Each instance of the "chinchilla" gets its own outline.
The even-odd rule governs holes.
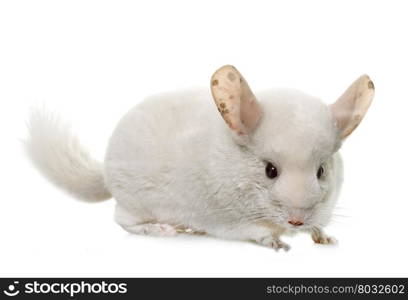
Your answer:
[[[288,245],[280,240],[281,234],[308,231],[316,243],[327,244],[335,243],[335,239],[326,235],[323,230],[330,220],[341,186],[343,173],[341,159],[338,151],[342,143],[360,123],[371,104],[374,94],[374,84],[366,74],[358,78],[337,101],[330,105],[296,90],[274,90],[253,94],[246,80],[235,67],[228,65],[220,68],[212,76],[209,89],[199,89],[157,95],[146,99],[131,110],[122,118],[111,136],[104,163],[100,164],[87,153],[65,123],[53,115],[43,110],[34,111],[29,120],[29,135],[25,144],[27,152],[35,165],[54,184],[85,201],[96,202],[114,197],[116,201],[115,221],[130,233],[160,236],[173,236],[183,232],[204,233],[221,238],[252,241],[276,249],[289,249]]]

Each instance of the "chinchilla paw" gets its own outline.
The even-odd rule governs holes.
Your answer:
[[[290,246],[287,244],[283,242],[278,238],[271,236],[269,236],[256,241],[260,244],[264,246],[272,248],[278,251],[282,248],[285,252],[286,251],[290,250]]]
[[[124,227],[127,231],[131,233],[143,235],[158,236],[163,236],[161,237],[169,236],[173,236],[177,235],[177,233],[176,229],[172,226],[167,224],[151,223],[147,223],[145,224],[139,224],[128,226],[124,226]]]
[[[336,238],[322,234],[312,233],[312,237],[313,241],[317,244],[328,245],[334,245],[338,244],[338,241],[336,239]]]

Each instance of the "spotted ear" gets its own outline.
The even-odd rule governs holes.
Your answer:
[[[373,99],[375,90],[374,89],[374,85],[370,78],[366,75],[362,75],[352,84],[336,102],[330,105],[330,107],[332,114],[335,119],[337,127],[340,133],[340,137],[343,139],[350,135],[360,123],[364,117]]]
[[[261,108],[254,95],[248,85],[246,81],[236,68],[230,65],[226,65],[217,70],[213,75],[211,79],[211,90],[213,98],[223,119],[234,133],[239,136],[245,136],[249,134],[255,129],[258,122],[262,115]]]

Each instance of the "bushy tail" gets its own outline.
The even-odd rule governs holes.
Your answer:
[[[28,127],[29,135],[25,143],[25,148],[28,155],[34,164],[42,174],[57,186],[80,199],[89,202],[96,202],[111,198],[111,195],[105,184],[103,174],[102,165],[91,157],[87,151],[83,149],[79,141],[72,133],[69,126],[57,117],[43,108],[32,111],[28,122]]]

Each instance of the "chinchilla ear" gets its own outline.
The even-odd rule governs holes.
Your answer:
[[[255,129],[258,122],[262,115],[261,107],[252,92],[246,81],[236,68],[230,65],[226,65],[217,70],[213,75],[211,79],[211,90],[213,98],[223,119],[236,136],[244,140]]]
[[[374,85],[370,78],[366,75],[363,75],[354,82],[352,84],[336,102],[330,105],[331,112],[336,121],[336,125],[340,133],[340,137],[343,139],[350,135],[363,119],[374,97]]]

